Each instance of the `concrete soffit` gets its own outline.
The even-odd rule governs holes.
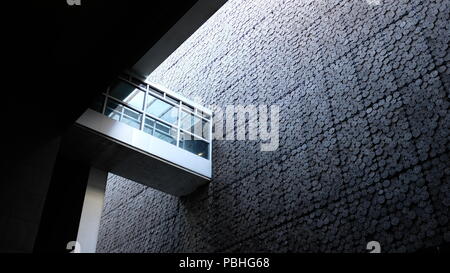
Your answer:
[[[148,76],[163,62],[183,43],[197,30],[219,9],[228,1],[226,0],[200,0],[162,37],[128,72],[144,81],[145,81]]]

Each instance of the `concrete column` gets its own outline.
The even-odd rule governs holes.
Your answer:
[[[77,239],[80,249],[76,249],[75,252],[84,253],[95,253],[97,244],[98,235],[101,217],[104,205],[104,201],[107,178],[108,173],[94,168],[91,168],[89,175],[87,186],[85,194],[81,217],[79,225]]]

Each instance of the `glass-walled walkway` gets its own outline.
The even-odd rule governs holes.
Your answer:
[[[128,125],[171,144],[179,147],[206,159],[210,160],[211,151],[212,113],[201,107],[189,103],[178,95],[168,91],[163,91],[153,85],[145,83],[131,76],[125,75],[119,78],[112,86],[97,99],[90,108],[110,118]]]

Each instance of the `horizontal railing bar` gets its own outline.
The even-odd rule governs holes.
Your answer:
[[[197,117],[207,122],[210,122],[210,120],[205,118],[205,117],[200,116],[200,115],[189,110],[184,108],[182,108],[182,111],[184,111],[190,114],[192,114]]]
[[[192,133],[190,133],[190,132],[180,128],[181,132],[182,130],[183,132],[195,137],[200,139],[201,140],[206,141],[204,142],[210,143],[210,141],[209,141],[204,138],[199,136]]]

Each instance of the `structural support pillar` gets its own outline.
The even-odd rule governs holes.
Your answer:
[[[108,173],[94,168],[91,168],[86,189],[78,232],[77,238],[78,248],[75,252],[84,253],[95,253],[97,244],[98,234],[104,203],[105,192]]]

